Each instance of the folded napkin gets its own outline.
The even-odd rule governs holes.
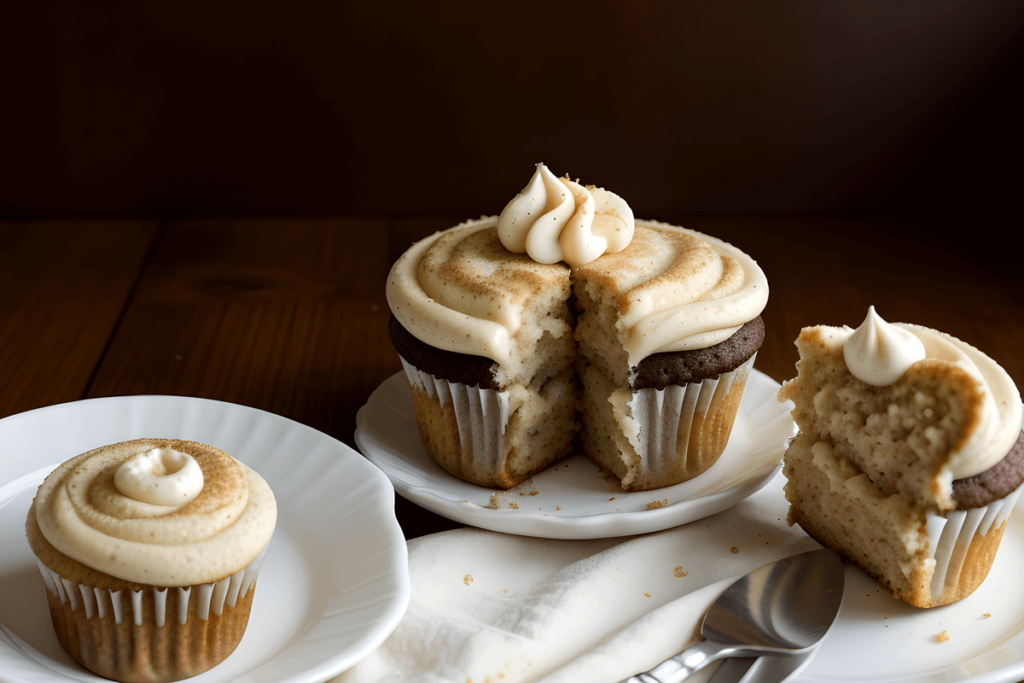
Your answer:
[[[767,563],[819,547],[798,528],[786,524],[787,507],[781,474],[755,495],[717,515],[666,531],[635,537],[571,541],[538,539],[467,528],[414,539],[408,543],[412,593],[408,611],[392,635],[374,653],[335,680],[341,683],[399,682],[443,683],[613,683],[651,668],[699,639],[699,624],[710,605],[732,581]]]

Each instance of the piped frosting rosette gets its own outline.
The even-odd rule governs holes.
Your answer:
[[[497,224],[499,237],[503,245],[513,253],[526,253],[538,263],[550,264],[562,261],[574,267],[591,262],[604,254],[622,251],[629,244],[634,232],[634,217],[631,209],[621,197],[602,188],[581,185],[566,178],[558,178],[541,162],[528,184],[502,211]]]

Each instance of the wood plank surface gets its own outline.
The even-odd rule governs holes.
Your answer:
[[[157,221],[31,222],[0,224],[0,418],[35,408],[83,398],[117,325],[159,232]]]
[[[351,445],[356,412],[381,379],[401,369],[386,335],[388,314],[385,298],[387,228],[384,220],[304,220],[187,221],[170,223],[90,390],[89,397],[149,393],[193,396],[237,403],[273,412],[314,427]]]

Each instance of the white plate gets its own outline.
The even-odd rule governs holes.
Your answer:
[[[39,483],[61,462],[86,450],[129,439],[155,437],[188,439],[208,443],[228,452],[260,473],[272,487],[279,506],[278,524],[261,571],[248,629],[236,651],[216,668],[189,680],[198,683],[232,680],[319,683],[346,670],[379,645],[395,628],[407,607],[410,591],[406,545],[393,511],[394,491],[385,477],[353,450],[325,434],[282,417],[251,408],[203,399],[162,396],[145,396],[87,400],[40,409],[0,420],[3,465],[0,481],[0,681],[106,681],[81,668],[60,648],[50,622],[43,583],[24,535],[25,516]]]
[[[581,455],[574,455],[505,493],[460,481],[442,470],[427,454],[418,432],[409,384],[403,372],[383,382],[357,414],[355,439],[361,451],[389,477],[398,493],[419,505],[458,522],[495,531],[555,539],[592,539],[652,532],[694,521],[728,508],[760,489],[779,471],[786,443],[797,431],[790,414],[791,404],[775,400],[780,385],[755,369],[749,375],[729,444],[718,462],[700,476],[677,485],[651,491],[624,493],[618,485],[601,477],[597,467]]]
[[[956,603],[926,610],[913,607],[892,597],[891,593],[855,566],[847,565],[843,605],[837,620],[815,656],[793,683],[861,683],[865,682],[936,683],[967,681],[974,683],[1013,683],[1024,679],[1024,582],[1020,578],[1020,567],[1024,566],[1024,510],[1019,503],[1011,516],[995,562],[985,582],[969,597]],[[939,642],[935,637],[944,631],[950,636],[947,642]]]

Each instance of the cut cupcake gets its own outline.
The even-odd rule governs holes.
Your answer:
[[[778,396],[796,403],[793,415],[800,431],[785,453],[786,496],[790,504],[789,519],[822,543],[853,560],[905,601],[919,607],[933,607],[966,598],[984,581],[994,560],[1007,521],[1024,483],[1024,451],[1021,395],[1006,372],[982,352],[946,334],[918,326],[885,323],[872,308],[861,328],[805,327],[796,342],[800,354],[797,377],[784,385]]]
[[[499,240],[493,219],[468,223],[417,243],[393,267],[388,291],[394,314],[390,334],[410,379],[420,434],[428,453],[446,471],[459,478],[485,487],[510,488],[569,453],[579,424],[576,408],[577,384],[572,366],[577,355],[571,327],[569,270],[562,266],[537,263],[526,255],[508,252]],[[405,304],[400,294],[408,289],[416,293]],[[479,348],[480,355],[465,353]]]
[[[509,488],[570,453],[579,439],[587,456],[620,479],[625,490],[644,490],[679,483],[708,469],[725,448],[747,376],[764,333],[759,316],[769,295],[766,280],[754,261],[733,246],[695,232],[660,223],[635,221],[627,204],[611,192],[556,178],[541,164],[529,185],[496,217],[466,223],[418,242],[393,266],[386,291],[393,314],[391,334],[411,382],[420,432],[428,452],[443,469],[460,478],[487,487]]]

